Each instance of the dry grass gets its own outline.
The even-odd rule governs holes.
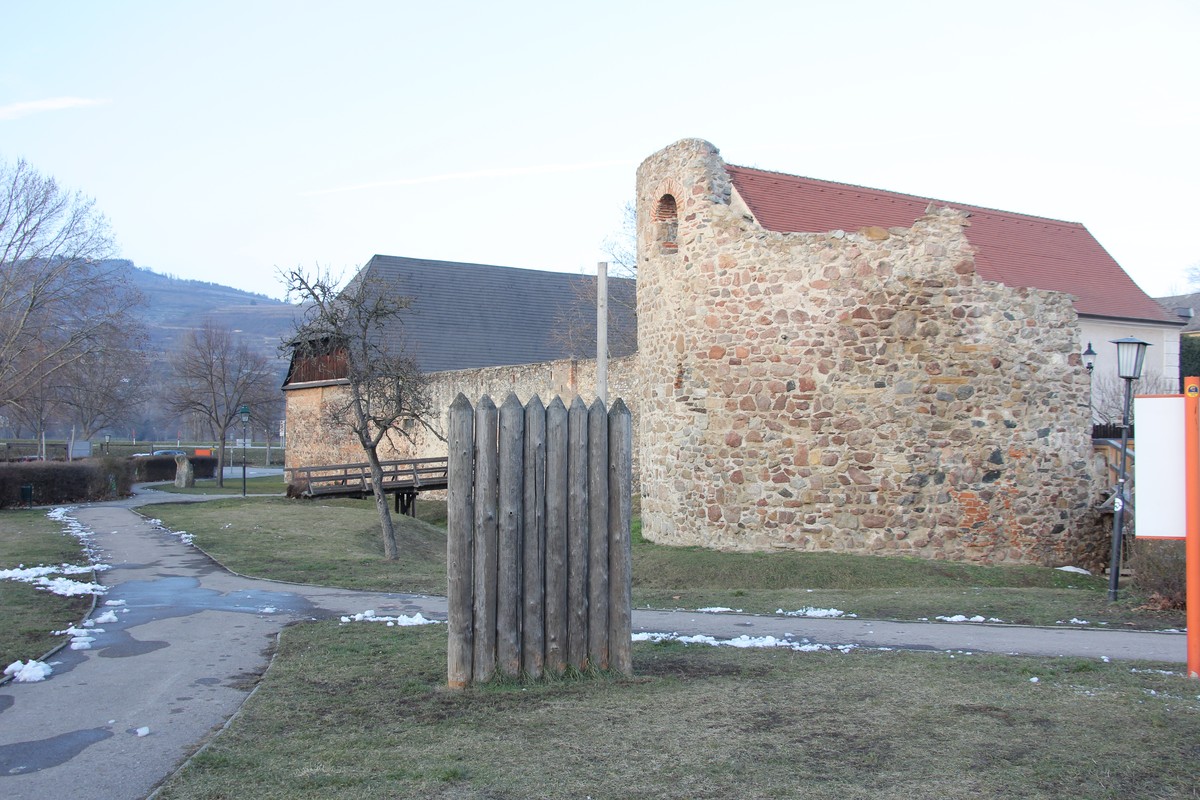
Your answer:
[[[1195,798],[1194,764],[1200,753],[1200,705],[1193,680],[1093,661],[892,652],[802,653],[641,644],[636,647],[634,679],[563,680],[539,684],[503,683],[458,693],[445,690],[445,628],[404,629],[323,623],[290,628],[261,687],[229,730],[166,787],[163,800],[235,798],[858,798]]]

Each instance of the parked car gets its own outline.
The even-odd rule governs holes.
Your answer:
[[[184,450],[174,449],[164,449],[162,450],[157,450],[153,451],[153,456],[164,456],[187,455],[187,454]]]

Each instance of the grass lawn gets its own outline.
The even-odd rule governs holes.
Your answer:
[[[159,491],[182,494],[203,495],[225,494],[230,495],[242,495],[242,482],[239,478],[226,478],[224,487],[218,486],[215,478],[207,479],[197,479],[193,488],[176,488],[172,482],[150,484],[148,487]],[[286,492],[287,484],[282,475],[269,475],[246,479],[246,489],[248,494],[278,494],[282,495]]]
[[[91,603],[90,596],[63,597],[35,588],[32,584],[0,579],[0,606],[4,620],[0,627],[0,669],[17,660],[36,659],[62,642],[62,638],[53,636],[50,632],[78,622]],[[68,563],[78,565],[88,563],[77,539],[63,532],[62,525],[47,518],[45,511],[5,510],[0,513],[0,570]],[[84,581],[87,576],[75,576]]]
[[[387,561],[383,556],[378,517],[373,501],[348,499],[294,500],[283,498],[239,498],[201,503],[152,505],[143,509],[143,513],[156,517],[173,530],[192,533],[195,543],[231,570],[242,574],[273,579],[355,589],[440,594],[447,590],[445,529],[401,515],[393,515],[400,551],[398,561]]]
[[[330,622],[290,627],[283,635],[276,661],[232,725],[164,788],[162,800],[237,798],[759,798],[1138,798],[1142,800],[1199,798],[1194,766],[1200,755],[1200,704],[1195,681],[1129,665],[1086,660],[867,651],[802,653],[644,643],[634,646],[634,677],[496,684],[461,692],[445,690],[445,627],[403,628]]]
[[[1118,604],[1107,601],[1105,579],[1035,567],[990,567],[908,558],[809,553],[732,553],[657,545],[641,539],[635,520],[633,543],[633,597],[635,606],[662,608],[728,607],[755,614],[809,607],[834,608],[866,618],[916,619],[958,615],[993,617],[1010,623],[1052,625],[1078,618],[1096,624],[1147,629],[1183,628],[1184,613],[1139,610],[1141,600],[1125,589]],[[370,500],[303,501],[280,499],[244,501],[240,499],[193,505],[156,506],[146,512],[160,517],[170,528],[192,533],[199,545],[228,567],[243,574],[343,587],[442,594],[445,590],[445,503],[419,500],[417,520],[396,516],[402,558],[390,563],[383,559],[375,508]]]

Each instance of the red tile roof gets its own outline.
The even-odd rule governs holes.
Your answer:
[[[726,165],[734,186],[764,229],[780,232],[856,231],[865,227],[910,227],[932,202],[970,213],[969,225],[965,229],[967,239],[976,249],[976,268],[982,278],[1014,287],[1026,287],[1065,292],[1074,295],[1076,311],[1082,315],[1174,323],[1179,322],[1141,290],[1082,224],[1025,215],[744,167]]]

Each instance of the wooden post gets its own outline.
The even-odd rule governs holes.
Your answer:
[[[568,413],[561,399],[556,397],[547,408],[546,421],[546,487],[545,614],[545,671],[551,674],[561,674],[566,666],[568,625],[568,532]]]
[[[567,665],[583,672],[587,667],[588,579],[589,529],[587,484],[588,474],[588,409],[577,395],[569,408],[568,483],[568,629]]]
[[[474,589],[474,622],[473,683],[487,683],[494,675],[496,664],[497,573],[498,526],[497,511],[497,461],[498,457],[497,436],[497,410],[493,401],[486,394],[479,402],[475,412],[475,426]]]
[[[596,393],[600,400],[607,404],[608,390],[608,341],[607,336],[608,314],[608,297],[607,262],[597,262],[597,323],[596,378]]]
[[[497,597],[497,664],[502,675],[512,678],[519,677],[521,665],[521,644],[520,625],[522,604],[520,591],[521,543],[523,488],[524,411],[515,393],[511,392],[499,410],[499,476],[498,574]]]
[[[472,491],[474,467],[474,417],[470,402],[460,393],[451,405],[448,433],[447,498],[448,641],[447,658],[448,686],[459,690],[471,683],[473,654],[472,650],[473,636],[472,606],[473,602],[473,568],[472,537],[474,518]]]
[[[545,654],[545,538],[546,528],[545,507],[546,467],[546,410],[540,398],[536,394],[525,407],[523,528],[522,551],[522,668],[527,677],[539,680],[543,674]]]
[[[608,414],[602,399],[597,398],[588,410],[588,488],[589,526],[588,587],[588,664],[595,668],[609,669],[609,543],[607,534],[609,509],[608,428]]]
[[[631,549],[632,439],[632,424],[630,411],[619,397],[609,411],[609,506],[608,525],[610,580],[609,641],[611,669],[626,675],[632,675],[631,637],[632,633],[631,606],[631,584],[632,572]]]

